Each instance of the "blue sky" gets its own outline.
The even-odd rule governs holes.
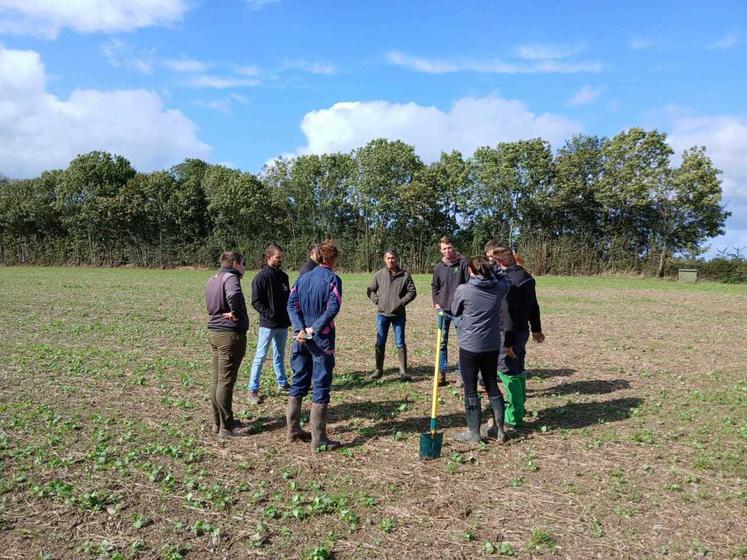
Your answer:
[[[0,171],[12,177],[32,176],[45,169],[64,167],[75,154],[100,148],[124,155],[141,171],[165,168],[191,156],[256,172],[277,155],[349,150],[380,136],[411,142],[426,162],[438,157],[440,150],[460,149],[467,156],[479,145],[542,136],[556,147],[576,132],[611,136],[634,125],[664,130],[677,153],[694,144],[704,144],[722,174],[725,201],[733,213],[726,236],[712,241],[711,248],[747,247],[747,8],[746,2],[521,2],[433,2],[242,0],[0,0]]]

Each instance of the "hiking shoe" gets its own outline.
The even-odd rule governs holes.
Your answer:
[[[249,391],[248,394],[247,398],[247,402],[251,405],[256,405],[260,404],[261,400],[261,398],[258,392],[259,391]]]
[[[234,427],[232,430],[220,429],[218,435],[218,437],[222,439],[227,438],[244,437],[249,435],[250,431],[250,427]]]

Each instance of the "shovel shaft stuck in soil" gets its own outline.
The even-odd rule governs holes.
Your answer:
[[[443,440],[443,433],[437,433],[437,418],[438,392],[440,373],[440,350],[442,338],[443,322],[443,312],[439,311],[438,315],[434,373],[433,379],[432,398],[432,407],[430,425],[430,432],[422,433],[420,439],[420,457],[426,459],[434,459],[439,458]]]

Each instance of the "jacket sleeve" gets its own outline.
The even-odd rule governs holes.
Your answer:
[[[254,278],[252,282],[252,295],[251,304],[260,316],[271,321],[274,316],[272,310],[267,303],[266,300],[268,285],[264,276],[260,271]]]
[[[438,274],[438,264],[434,268],[431,286],[432,288],[432,301],[435,306],[438,302],[437,298],[440,292],[441,287],[441,283]]]
[[[297,290],[298,281],[290,291],[287,307],[287,310],[294,332],[299,332],[305,328],[304,319]]]
[[[463,284],[456,288],[454,295],[452,303],[452,307],[451,311],[454,316],[462,316],[464,309],[464,297],[463,293],[464,291],[462,288]]]
[[[527,288],[527,295],[529,306],[529,319],[531,332],[541,332],[540,308],[539,307],[536,295],[536,291],[535,282],[532,282]]]
[[[412,302],[416,298],[417,294],[416,287],[412,277],[409,273],[407,273],[406,284],[405,283],[406,292],[404,296],[401,300],[401,305],[405,306]]]
[[[375,273],[369,284],[367,288],[367,294],[370,300],[376,305],[378,305],[379,299],[378,288],[379,290],[377,276]]]
[[[327,303],[326,308],[320,316],[311,326],[315,333],[319,333],[324,328],[332,321],[339,312],[342,301],[342,281],[336,274],[329,285],[329,291],[327,295]]]
[[[231,311],[240,320],[245,312],[245,302],[244,295],[241,288],[240,282],[237,276],[233,274],[227,274],[224,284],[224,288],[226,300]]]

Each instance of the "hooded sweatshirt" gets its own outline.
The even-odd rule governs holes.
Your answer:
[[[505,279],[487,278],[477,275],[470,278],[468,282],[457,287],[453,298],[452,313],[456,316],[461,316],[461,325],[459,331],[459,347],[470,352],[486,352],[500,350],[501,314],[500,312],[503,300],[508,290],[508,284]]]
[[[469,280],[469,274],[467,270],[468,264],[467,259],[458,254],[456,260],[450,261],[443,259],[434,268],[432,282],[432,300],[434,305],[438,305],[445,311],[453,311],[452,302],[456,288]]]

